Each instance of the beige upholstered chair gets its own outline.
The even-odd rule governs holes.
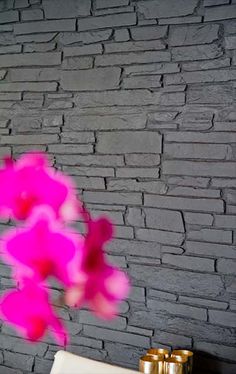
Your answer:
[[[63,351],[58,351],[55,355],[53,366],[51,370],[50,374],[137,374],[137,372],[131,370],[125,369],[115,366],[92,360],[82,357]]]

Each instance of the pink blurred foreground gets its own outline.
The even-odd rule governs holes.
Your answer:
[[[45,154],[27,154],[23,156],[16,162],[8,158],[5,159],[5,167],[0,170],[0,217],[6,216],[15,219],[23,220],[28,218],[36,206],[47,205],[55,212],[56,217],[65,220],[72,220],[78,217],[79,206],[79,202],[76,197],[75,192],[75,186],[72,180],[61,173],[55,171],[49,164]]]
[[[47,328],[51,328],[53,332],[56,342],[62,346],[65,342],[66,333],[62,324],[56,315],[49,303],[49,296],[45,289],[31,281],[28,281],[20,291],[13,291],[6,294],[1,305],[1,313],[5,318],[9,322],[16,326],[18,330],[23,336],[25,338],[31,341],[35,341],[42,338]]]
[[[108,264],[105,257],[104,248],[105,243],[112,238],[112,224],[104,217],[93,221],[85,210],[87,217],[87,234],[85,238],[80,269],[80,273],[81,279],[74,285],[67,290],[66,295],[67,304],[71,306],[80,306],[87,303],[97,316],[108,319],[113,318],[117,312],[118,303],[125,297],[127,297],[129,289],[129,281],[124,273]]]
[[[72,180],[50,167],[46,155],[36,153],[23,155],[16,163],[10,159],[5,159],[5,165],[0,171],[0,217],[23,220],[23,227],[12,229],[3,234],[1,248],[2,258],[7,264],[12,266],[12,276],[19,289],[8,292],[0,300],[0,315],[8,323],[12,324],[28,341],[36,341],[42,339],[48,328],[52,332],[57,343],[63,345],[69,339],[66,330],[50,304],[49,294],[46,290],[50,278],[55,278],[64,289],[66,305],[77,308],[83,306],[88,307],[99,317],[109,319],[115,317],[118,312],[119,304],[129,293],[129,282],[127,276],[121,271],[108,263],[104,252],[106,243],[112,239],[113,229],[111,222],[105,217],[101,217],[96,220],[92,219],[89,213],[82,205],[76,195],[76,187]],[[78,217],[84,221],[88,232],[83,236],[67,225]]]

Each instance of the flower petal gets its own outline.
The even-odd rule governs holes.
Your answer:
[[[61,344],[64,342],[66,332],[59,319],[58,319],[49,303],[48,294],[46,290],[33,282],[28,281],[23,289],[9,292],[1,299],[0,312],[2,317],[9,323],[15,326],[16,329],[27,339],[34,341],[41,339],[45,333],[47,328],[52,328],[57,342]]]
[[[80,203],[76,197],[75,190],[75,186],[71,179],[59,172],[56,173],[54,169],[48,165],[48,161],[45,155],[34,153],[23,155],[16,163],[5,162],[5,168],[0,170],[0,213],[3,217],[8,214],[17,219],[26,219],[31,213],[34,207],[40,205],[48,205],[54,210],[56,217],[65,220],[70,220],[78,217]]]
[[[73,234],[56,222],[53,217],[53,212],[46,206],[39,208],[35,209],[30,219],[26,228],[12,230],[3,237],[2,251],[4,260],[11,265],[17,268],[15,275],[19,277],[23,274],[38,281],[43,280],[49,276],[54,276],[64,284],[71,285],[72,272],[75,266],[79,266],[80,258],[82,254],[83,244],[83,238],[78,234]]]

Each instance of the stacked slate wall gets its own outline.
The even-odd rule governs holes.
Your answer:
[[[96,216],[106,213],[113,219],[117,237],[107,248],[110,260],[127,271],[132,280],[133,288],[128,300],[122,304],[119,317],[111,324],[98,320],[85,310],[78,312],[63,308],[60,315],[66,322],[71,335],[70,345],[65,348],[74,353],[128,367],[137,367],[138,359],[149,346],[185,347],[196,351],[196,373],[236,374],[236,251],[235,247],[236,207],[236,117],[235,98],[236,76],[236,18],[236,0],[0,0],[0,156],[10,154],[15,157],[31,149],[46,151],[56,168],[74,176],[82,199]],[[28,346],[2,321],[0,340],[0,374],[49,373],[53,357],[58,348],[49,336],[37,345]],[[11,287],[10,273],[5,265],[0,265],[0,284],[2,292]],[[1,222],[0,231],[6,230],[8,223]],[[61,292],[55,288],[54,297]]]

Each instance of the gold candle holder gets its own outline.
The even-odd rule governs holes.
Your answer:
[[[188,373],[187,360],[188,359],[179,360],[174,357],[170,357],[166,359],[164,363],[164,373],[162,374],[186,374]]]
[[[193,352],[188,350],[173,350],[171,357],[177,357],[175,358],[184,357],[187,359],[187,367],[188,369],[187,374],[192,374],[193,364]]]
[[[156,356],[157,357],[161,355],[164,356],[165,359],[169,357],[170,357],[170,353],[168,349],[156,348],[150,348],[149,350],[148,348],[147,355],[150,355],[154,357]]]
[[[163,374],[164,372],[164,360],[163,362],[164,357],[162,354],[162,358],[155,358],[151,355],[145,355],[147,356],[142,356],[139,361],[139,370],[141,373],[150,374]]]

